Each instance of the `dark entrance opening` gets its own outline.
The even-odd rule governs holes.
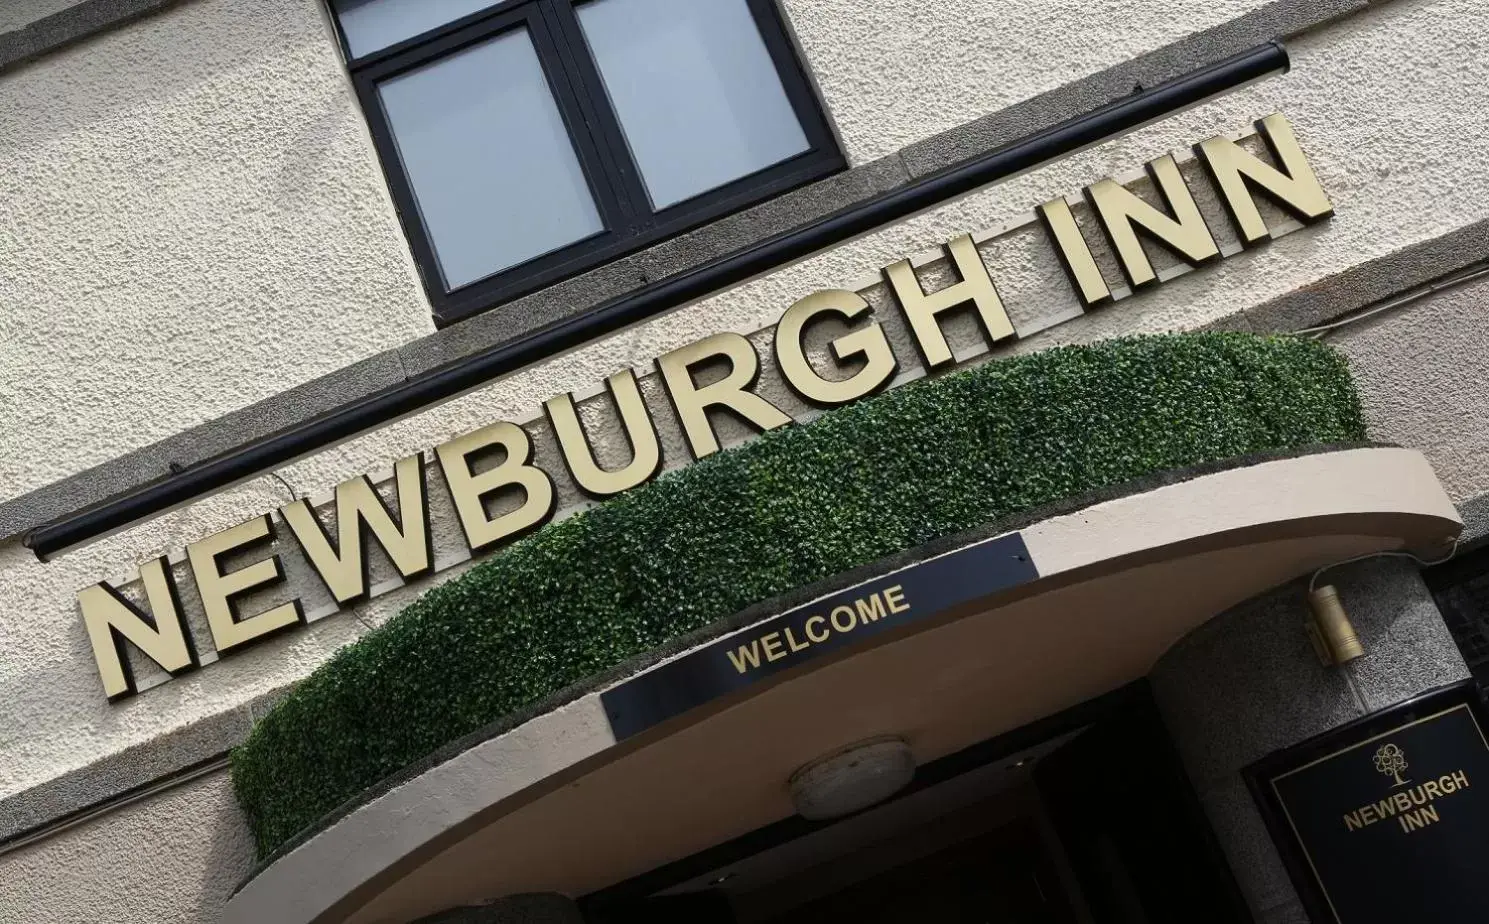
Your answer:
[[[915,783],[894,799],[847,818],[825,823],[791,818],[584,899],[586,920],[609,924],[903,924],[908,921],[935,924],[1240,924],[1252,921],[1192,791],[1144,681],[919,768]]]
[[[907,921],[934,921],[949,924],[982,924],[991,920],[1013,924],[1074,924],[1075,920],[1047,851],[1043,850],[1037,828],[1026,820],[1021,820],[903,865],[769,919],[774,924],[848,924],[902,924]]]
[[[1422,576],[1476,681],[1483,687],[1489,687],[1489,544],[1475,549],[1463,551],[1447,562],[1422,570]]]

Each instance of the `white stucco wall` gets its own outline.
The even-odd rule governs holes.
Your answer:
[[[216,920],[223,904],[253,864],[253,845],[232,796],[225,771],[150,797],[28,847],[0,856],[0,920],[17,924],[81,924],[85,922],[117,922],[121,924],[199,924]]]
[[[1439,477],[1452,496],[1461,500],[1489,494],[1489,310],[1489,279],[1482,279],[1435,295],[1403,311],[1385,313],[1340,329],[1328,340],[1350,357],[1372,434],[1376,439],[1419,448],[1430,456]]]
[[[984,0],[940,0],[931,7],[921,0],[782,0],[852,164],[865,163],[911,144],[1264,6],[1269,0],[1111,0],[1074,4],[1060,0],[1023,0],[1017,3],[989,3]]]
[[[14,496],[412,339],[434,328],[320,0],[192,0],[0,75],[0,336],[0,499]]]
[[[1016,350],[1133,331],[1192,327],[1268,300],[1361,262],[1489,216],[1489,200],[1480,188],[1489,174],[1489,155],[1477,141],[1489,127],[1489,72],[1476,3],[1466,0],[1400,0],[1295,43],[1295,71],[780,272],[607,341],[538,366],[460,400],[283,469],[285,479],[301,493],[321,493],[339,481],[493,420],[530,420],[542,400],[561,390],[593,391],[602,378],[627,362],[640,368],[659,353],[722,329],[751,331],[770,324],[793,298],[823,286],[861,285],[880,265],[961,234],[1020,222],[1035,203],[1106,175],[1130,171],[1151,157],[1219,132],[1245,129],[1253,118],[1279,109],[1288,115],[1339,212],[1330,224],[1300,232],[1031,338]],[[115,706],[104,703],[76,611],[75,592],[95,580],[121,577],[136,563],[288,501],[281,483],[264,478],[40,565],[15,541],[0,546],[0,610],[11,615],[0,623],[0,702],[5,702],[7,722],[0,726],[0,795],[8,794],[291,682],[366,627],[359,619],[337,616]],[[984,248],[1011,311],[1020,323],[1073,310],[1069,294],[1058,295],[1058,271],[1039,235],[1014,233]],[[117,408],[98,403],[58,425],[109,431],[119,428]],[[358,612],[368,623],[387,617],[429,584],[382,596]],[[56,436],[33,424],[27,438],[42,448]],[[334,254],[355,264],[356,243],[345,243]],[[86,342],[86,333],[63,327],[64,343]],[[1422,446],[1434,460],[1442,450],[1436,444]]]

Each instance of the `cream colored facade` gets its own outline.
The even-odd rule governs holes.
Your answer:
[[[111,705],[102,694],[75,595],[96,581],[131,582],[140,563],[303,496],[324,500],[337,483],[365,472],[385,481],[393,461],[500,419],[530,425],[541,458],[556,459],[541,402],[565,391],[593,399],[604,377],[629,366],[656,402],[652,358],[721,330],[765,342],[784,308],[817,288],[848,288],[886,306],[879,268],[913,254],[927,288],[948,279],[941,244],[971,233],[1021,336],[997,355],[1132,333],[1220,327],[1296,330],[1345,312],[1283,318],[1268,310],[1309,287],[1381,291],[1368,305],[1418,291],[1416,281],[1393,291],[1360,269],[1489,223],[1489,44],[1483,0],[1397,0],[1347,4],[1287,40],[1292,70],[524,370],[461,397],[41,563],[13,532],[0,542],[0,822],[11,799],[209,720],[250,719],[263,703],[464,564],[337,614],[304,565],[287,558],[291,586],[322,619],[172,682],[140,663],[141,695]],[[484,316],[437,333],[327,14],[319,0],[183,0],[0,71],[0,502],[22,502],[31,492],[362,361],[389,383],[480,347]],[[1035,126],[1044,106],[1067,116],[1094,105],[1094,80],[1203,33],[1311,0],[1099,4],[786,0],[784,9],[851,168],[890,178],[926,170],[968,141],[964,127]],[[0,921],[212,921],[254,860],[222,769],[14,848],[0,845]],[[1351,357],[1375,437],[1422,451],[1453,502],[1466,509],[1489,492],[1489,283],[1468,281],[1339,328],[1330,340]],[[1083,312],[1032,210],[1108,176],[1143,189],[1142,165],[1167,152],[1178,156],[1227,258],[1105,307]],[[1198,175],[1189,146],[1211,136],[1250,137],[1253,119],[1284,113],[1336,210],[1330,221],[1304,228],[1269,210],[1275,242],[1243,252]],[[68,10],[57,1],[0,10],[0,34],[15,34]],[[435,512],[436,553],[458,558],[458,527],[447,508]],[[985,349],[970,323],[952,329],[960,360],[974,362]],[[666,466],[686,460],[675,424],[659,418]],[[560,485],[560,516],[586,503],[571,486]],[[811,411],[783,391],[770,395],[798,417]],[[621,459],[624,441],[611,429],[604,450]],[[1111,257],[1099,253],[1109,284],[1121,284]],[[1171,256],[1154,254],[1160,269],[1178,270]],[[201,638],[199,604],[186,605]],[[392,573],[376,561],[374,583]]]

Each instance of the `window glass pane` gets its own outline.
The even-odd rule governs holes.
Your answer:
[[[745,0],[595,0],[578,7],[581,24],[655,208],[659,209],[740,178],[807,150],[809,146]]]
[[[601,231],[604,227],[527,32],[518,29],[379,84],[380,97],[448,288],[453,289]]]
[[[334,0],[334,6],[353,57],[360,57],[453,21],[466,15],[494,5],[499,0]]]

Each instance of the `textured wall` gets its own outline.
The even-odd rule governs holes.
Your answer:
[[[10,497],[431,331],[430,316],[319,0],[197,0],[107,33],[0,76],[0,255],[0,432],[23,439],[0,438],[0,496]]]
[[[222,905],[253,864],[253,844],[234,802],[225,771],[164,792],[0,858],[0,920],[26,924],[81,924],[85,922],[118,922],[122,924],[203,924],[216,919]]]
[[[22,28],[35,21],[46,17],[77,4],[81,0],[6,0],[0,7],[0,33],[6,32]]]
[[[1489,152],[1478,141],[1489,129],[1489,66],[1477,4],[1468,0],[1400,0],[1295,42],[1292,72],[690,307],[594,346],[551,360],[459,400],[282,469],[286,481],[299,493],[319,494],[341,480],[496,419],[530,420],[542,400],[563,389],[593,390],[604,375],[721,329],[751,331],[771,323],[791,300],[821,286],[866,286],[879,266],[962,233],[1017,224],[1037,202],[1219,132],[1244,129],[1254,117],[1279,109],[1287,114],[1339,211],[1336,219],[1044,332],[1015,347],[1020,350],[1136,330],[1154,331],[1203,325],[1378,256],[1488,217]],[[0,623],[0,700],[7,703],[7,723],[0,727],[0,797],[293,681],[374,622],[394,612],[430,583],[386,595],[350,616],[336,616],[114,707],[103,702],[76,608],[74,593],[89,582],[125,576],[135,563],[282,504],[291,498],[285,485],[267,476],[41,565],[15,542],[0,544],[0,609],[11,615]],[[62,319],[49,338],[28,330],[19,355],[29,358],[0,391],[0,402],[22,389],[23,444],[1,443],[7,458],[55,455],[58,466],[77,460],[79,433],[94,433],[110,445],[133,438],[161,389],[176,395],[178,416],[189,417],[220,399],[219,389],[280,388],[283,384],[226,372],[262,346],[227,314],[204,326],[197,317],[174,319],[176,338],[158,343],[120,307],[110,322],[133,329],[129,342],[146,370],[123,382],[110,379],[120,369],[93,356],[89,333]],[[385,288],[381,297],[354,300],[360,310],[391,309],[399,290],[416,297],[404,263],[374,265],[368,241],[393,232],[385,216],[338,238],[325,255],[300,236],[297,257],[322,259],[318,271],[339,273],[342,282],[305,292],[264,279],[262,304],[318,306],[317,293],[339,306],[344,337],[330,340],[307,325],[265,335],[295,358],[275,368],[294,373],[321,360],[344,362],[371,339],[398,337],[395,321],[345,317],[349,305],[336,294]],[[1047,246],[1035,235],[1015,232],[987,245],[988,259],[1017,323],[1047,321],[1074,311]],[[300,271],[271,259],[273,248],[217,257],[201,274],[251,284],[255,273]],[[233,23],[233,5],[203,1],[96,43],[164,41],[154,31],[171,22],[195,22],[209,10]],[[1464,466],[1479,437],[1461,429],[1407,438],[1437,461],[1462,447]],[[87,287],[85,255],[52,254],[56,285]],[[137,294],[150,291],[146,271],[121,261],[101,264],[105,271],[136,272]],[[210,347],[208,329],[241,338],[241,348],[227,351]],[[71,196],[50,173],[46,184],[26,196]],[[265,69],[278,59],[261,47],[252,63],[234,61],[238,68]],[[67,397],[57,389],[76,380],[91,398]],[[283,17],[310,15],[288,0],[276,8]],[[184,348],[214,361],[171,362]],[[217,191],[196,189],[190,215]],[[361,169],[352,164],[323,185],[336,185]],[[410,304],[404,313],[424,324],[424,308]],[[119,290],[101,289],[102,313]],[[1390,416],[1382,397],[1369,396],[1371,406]],[[243,296],[232,312],[261,303]],[[18,310],[36,324],[37,305]],[[167,140],[195,139],[179,127]],[[58,353],[68,373],[42,355]],[[1444,337],[1467,328],[1442,325]],[[245,233],[241,246],[263,241]]]
[[[1481,280],[1427,298],[1405,311],[1384,313],[1342,329],[1330,341],[1350,356],[1371,431],[1376,438],[1418,448],[1430,455],[1439,477],[1456,502],[1489,494],[1489,310],[1489,280]]]
[[[984,0],[940,0],[931,7],[920,0],[783,0],[851,163],[863,163],[894,152],[900,148],[1263,6],[1268,0],[1104,0],[1075,4],[1057,0],[1025,0],[1019,3],[989,3]]]
[[[1437,686],[1467,678],[1467,668],[1414,564],[1397,559],[1375,559],[1328,572],[1326,582],[1336,585],[1367,653],[1366,657],[1334,670],[1321,668],[1301,627],[1307,617],[1306,581],[1296,581],[1218,616],[1179,642],[1150,673],[1156,699],[1204,808],[1259,924],[1289,924],[1307,919],[1239,771],[1273,752]]]

